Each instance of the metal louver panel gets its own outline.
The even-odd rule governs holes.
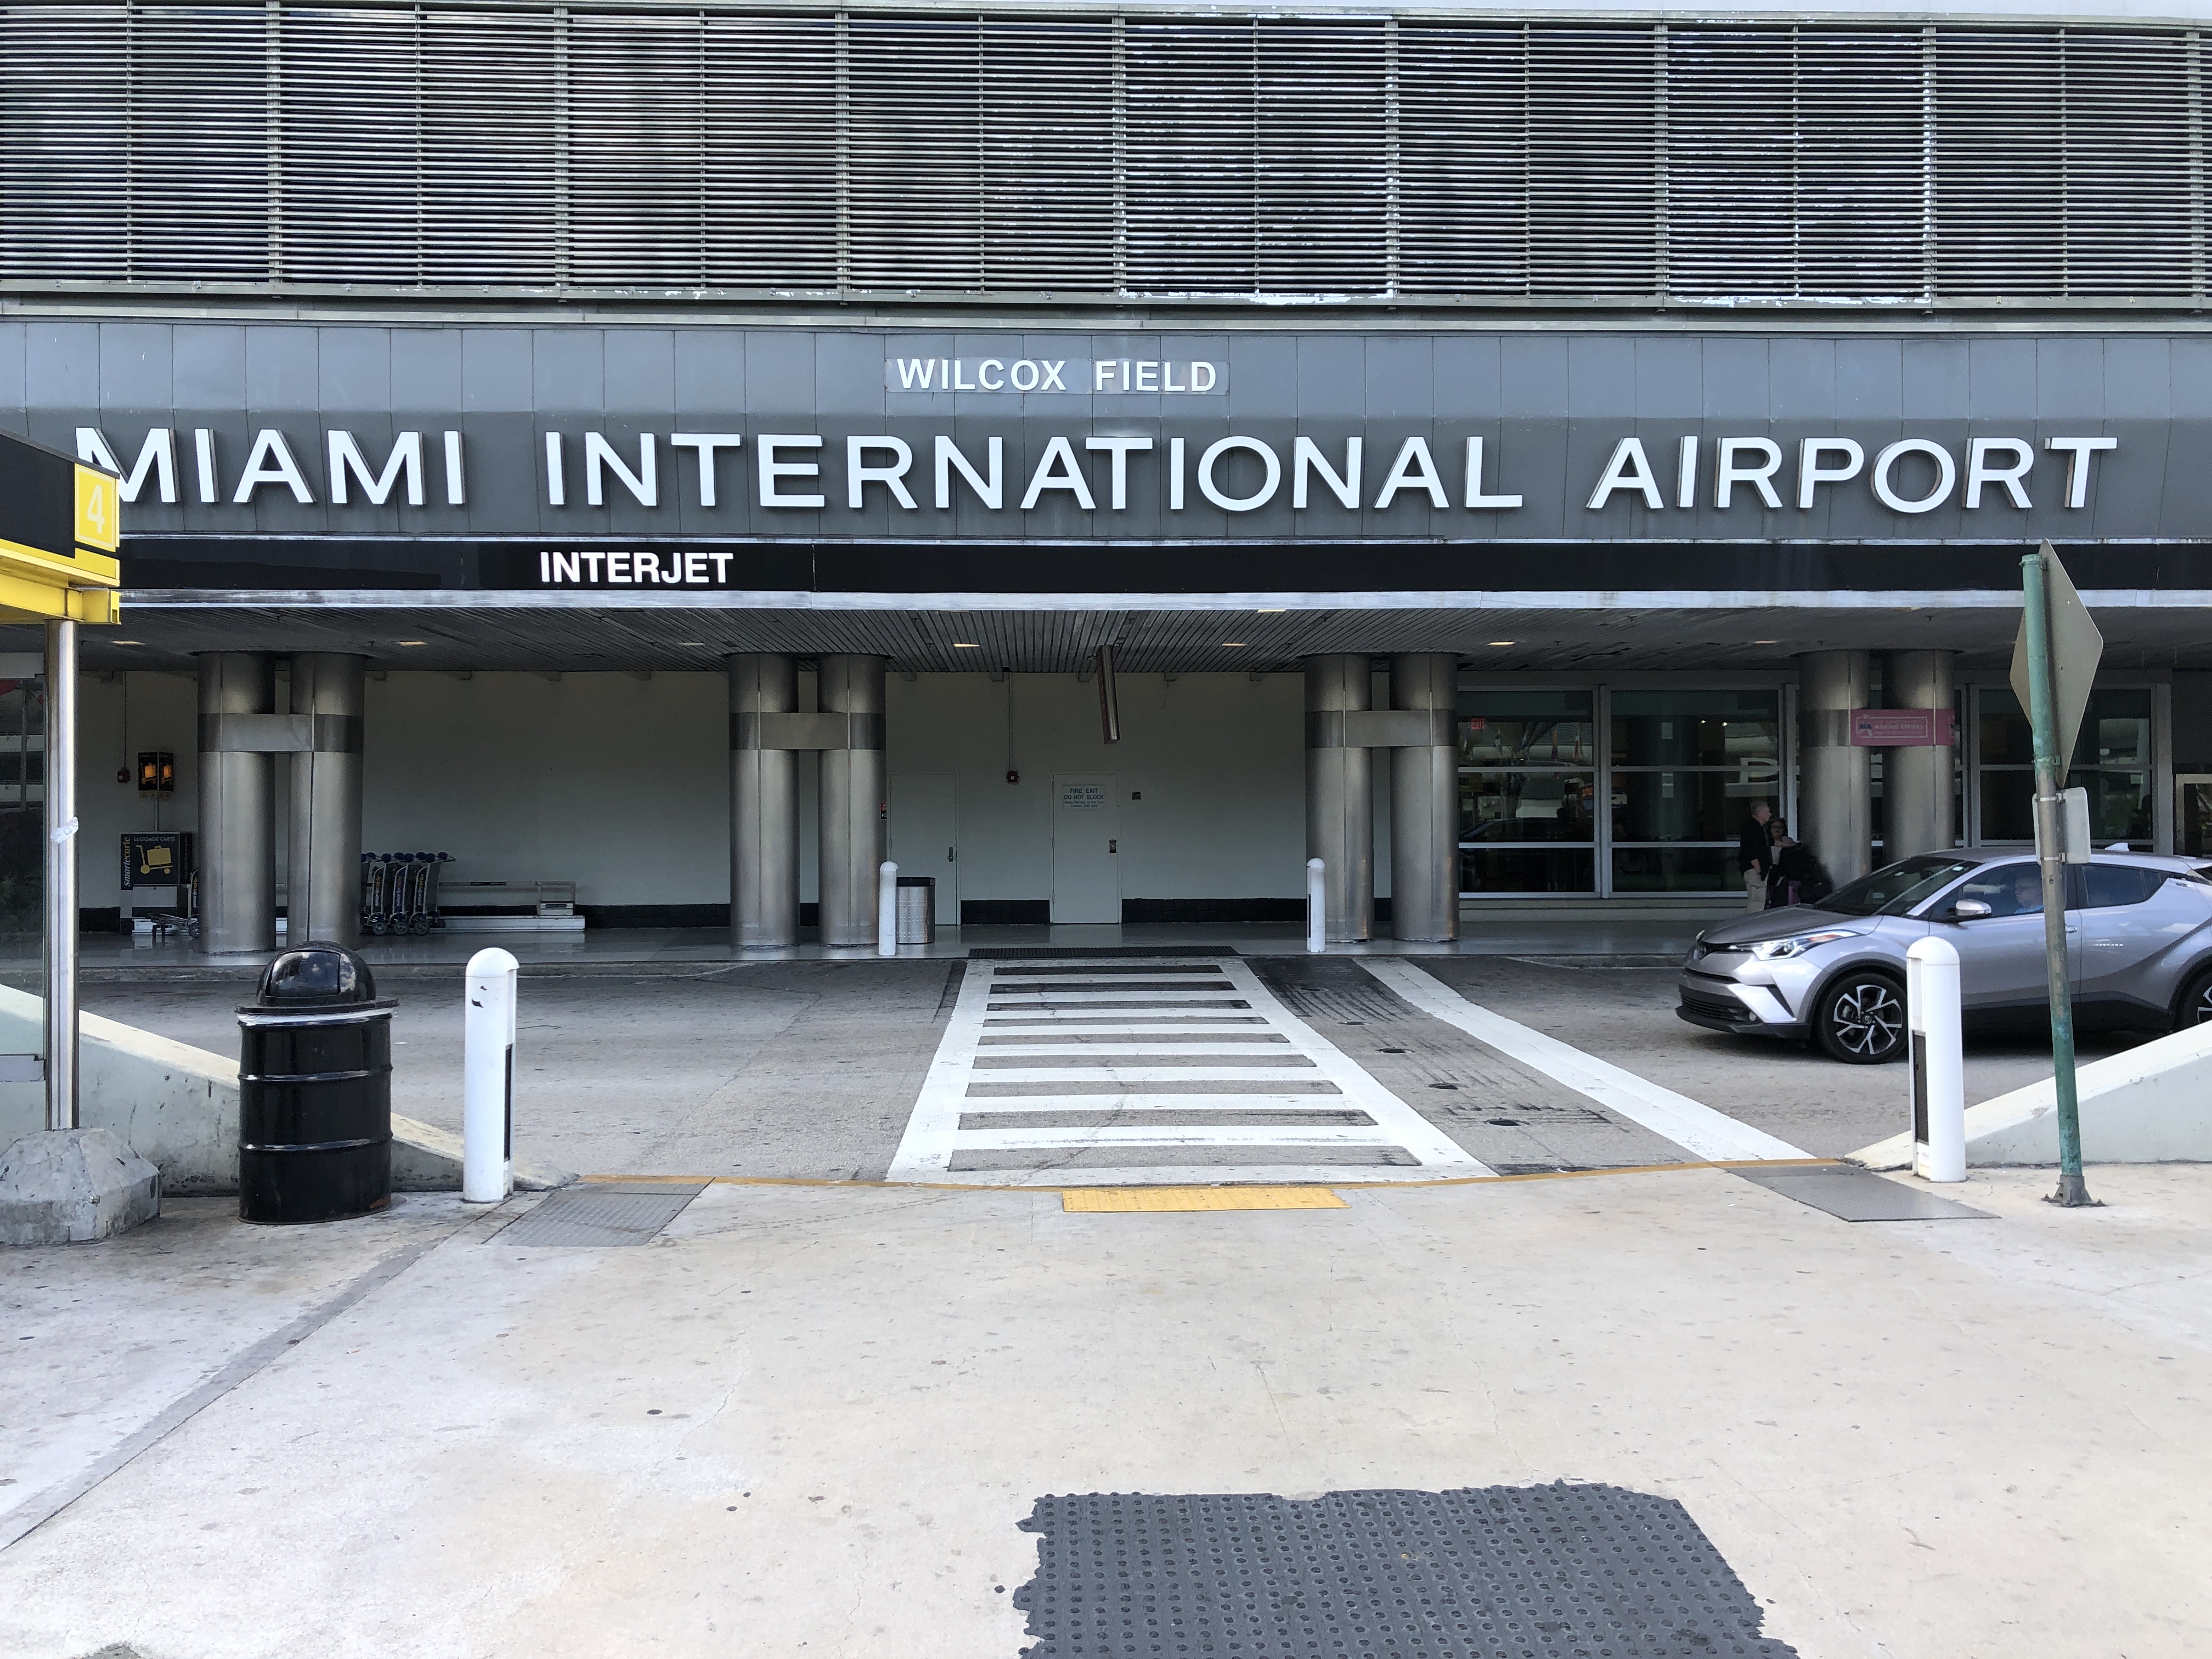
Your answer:
[[[2206,280],[2205,40],[2198,31],[2137,24],[1451,18],[1431,11],[1328,16],[1007,4],[902,12],[896,4],[382,0],[334,7],[286,0],[0,4],[0,290],[103,289],[874,298],[1510,306],[2202,306]]]

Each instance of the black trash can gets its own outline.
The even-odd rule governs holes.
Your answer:
[[[396,999],[377,999],[370,969],[359,957],[335,944],[312,941],[278,954],[264,974],[257,1001],[238,1007],[241,1034],[240,1158],[240,1218],[267,1224],[311,1223],[355,1216],[384,1207],[391,1199],[391,1021]]]

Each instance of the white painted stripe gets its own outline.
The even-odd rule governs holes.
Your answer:
[[[996,1009],[1024,1010],[1048,1006],[1096,1007],[1107,1010],[1133,1003],[1143,1007],[1160,1008],[1188,1006],[1197,1008],[1216,1008],[1238,999],[1235,990],[1194,990],[1179,988],[1170,990],[1120,989],[1091,991],[1053,990],[1036,992],[993,989],[988,999]]]
[[[1224,1147],[1352,1146],[1371,1149],[1395,1147],[1397,1143],[1370,1126],[1321,1125],[1304,1127],[1233,1125],[1166,1127],[1128,1126],[1016,1129],[974,1129],[960,1133],[960,1152],[1015,1151],[1030,1148],[1061,1150],[1100,1146]]]
[[[1341,1095],[1112,1095],[1076,1096],[1059,1095],[972,1097],[965,1104],[964,1115],[969,1118],[1006,1113],[1027,1115],[1055,1112],[1207,1112],[1232,1113],[1248,1111],[1341,1113],[1364,1109],[1348,1105]]]
[[[992,1040],[979,1049],[979,1060],[997,1056],[1073,1055],[1091,1053],[1107,1054],[1135,1053],[1198,1056],[1279,1055],[1290,1053],[1279,1034],[1255,1032],[1253,1042],[1242,1043],[1195,1042],[1167,1044],[1142,1039],[1139,1034],[1117,1031],[1102,1034],[1097,1040],[1070,1037],[1012,1042]]]
[[[1431,975],[1403,959],[1361,957],[1359,965],[1407,1002],[1673,1142],[1702,1160],[1802,1159],[1811,1155],[1772,1135],[1468,1000]]]
[[[1311,1063],[1291,1064],[1301,1058],[1293,1054],[1279,1065],[1243,1066],[1152,1066],[1103,1065],[1058,1067],[1009,1067],[973,1071],[969,1081],[992,1084],[1108,1083],[1127,1084],[1190,1082],[1279,1081],[1287,1078],[1323,1079],[1323,1073]]]
[[[945,1178],[949,1172],[972,1065],[989,1000],[990,975],[968,969],[937,1052],[931,1063],[886,1176],[891,1181],[923,1181]]]
[[[1491,1173],[1481,1169],[1430,1172],[1409,1164],[1256,1164],[1247,1165],[1160,1164],[1130,1167],[1053,1167],[952,1172],[931,1178],[939,1183],[1005,1188],[1055,1188],[1080,1186],[1198,1186],[1244,1184],[1279,1185],[1310,1184],[1336,1186],[1375,1182],[1400,1182],[1485,1177]]]

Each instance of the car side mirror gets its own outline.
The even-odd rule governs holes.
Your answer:
[[[1992,914],[1991,905],[1983,901],[1970,898],[1959,900],[1949,908],[1948,916],[1951,920],[1964,921],[1986,917]]]

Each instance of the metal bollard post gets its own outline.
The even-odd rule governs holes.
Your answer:
[[[1325,860],[1316,857],[1309,860],[1307,865],[1307,925],[1306,950],[1313,954],[1325,951],[1327,937],[1325,884],[1324,881]]]
[[[501,1202],[513,1190],[512,1146],[514,1048],[516,1036],[518,961],[510,952],[494,947],[477,951],[469,961],[465,975],[463,1164],[463,1201],[484,1204]]]
[[[1914,1133],[1914,1174],[1933,1182],[1962,1182],[1966,1177],[1960,957],[1948,940],[1930,937],[1914,943],[1907,953],[1908,1014]]]
[[[878,904],[877,949],[879,957],[896,957],[898,947],[897,902],[897,864],[886,860],[878,866]]]

